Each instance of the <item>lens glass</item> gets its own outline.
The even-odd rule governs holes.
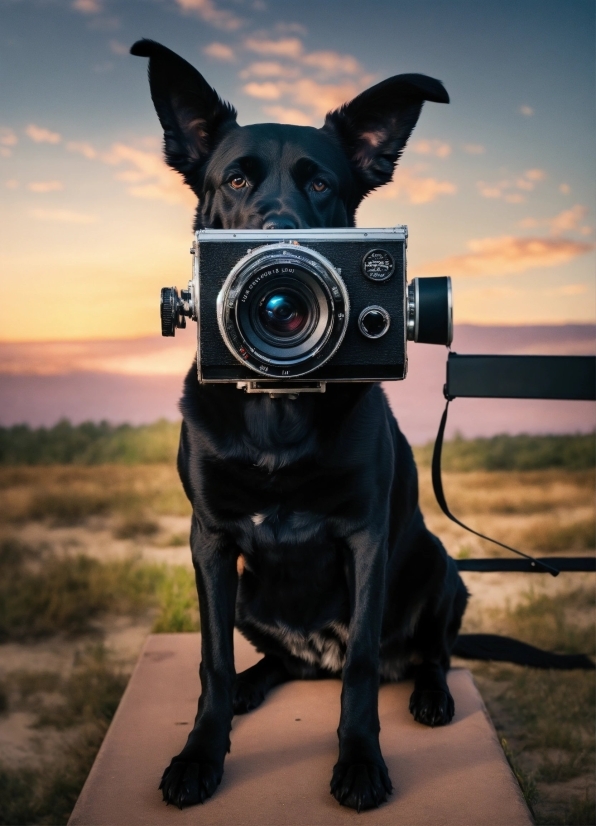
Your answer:
[[[308,322],[309,310],[303,295],[289,288],[282,288],[266,295],[261,299],[258,314],[260,322],[265,330],[272,335],[282,338],[292,337],[301,332]]]
[[[218,297],[218,322],[225,342],[236,358],[252,370],[273,377],[288,378],[313,371],[332,355],[341,342],[346,328],[349,309],[348,297],[342,281],[329,262],[315,251],[303,248],[295,249],[285,242],[273,247],[267,246],[253,251],[233,269]]]

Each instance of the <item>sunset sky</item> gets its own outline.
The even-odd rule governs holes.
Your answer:
[[[0,106],[0,342],[30,342],[133,338],[158,334],[159,287],[186,284],[190,266],[189,247],[193,197],[160,159],[161,132],[149,96],[145,60],[129,56],[128,49],[140,36],[159,40],[193,63],[224,98],[235,104],[242,124],[264,121],[321,125],[326,112],[381,79],[401,72],[421,72],[442,79],[452,99],[449,106],[426,104],[392,184],[370,197],[359,210],[359,225],[409,224],[409,275],[451,275],[455,283],[455,321],[479,324],[589,323],[594,317],[594,18],[592,1],[511,0],[383,0],[328,2],[272,0],[0,0],[0,66],[3,79]]]

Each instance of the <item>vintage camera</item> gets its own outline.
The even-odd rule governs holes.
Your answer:
[[[162,288],[161,303],[162,336],[173,336],[177,328],[185,327],[187,317],[198,322],[197,367],[200,382],[234,383],[250,392],[323,391],[327,382],[401,380],[407,373],[406,340],[449,345],[452,339],[452,296],[450,278],[416,278],[407,286],[406,277],[407,227],[398,226],[386,229],[232,230],[200,230],[193,246],[193,276],[186,290]]]

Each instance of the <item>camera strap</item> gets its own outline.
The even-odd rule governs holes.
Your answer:
[[[432,466],[432,480],[434,493],[441,510],[450,520],[471,533],[529,560],[532,567],[549,573],[555,577],[559,575],[559,570],[548,564],[501,542],[491,538],[467,526],[451,513],[446,500],[442,484],[441,467],[442,450],[445,430],[451,398],[447,398],[445,409],[442,416],[433,451]]]

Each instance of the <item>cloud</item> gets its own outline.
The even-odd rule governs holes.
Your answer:
[[[563,194],[568,195],[566,194],[570,194],[571,190],[571,187],[566,183],[561,183],[559,187],[559,191]]]
[[[112,145],[110,152],[103,156],[102,160],[109,165],[116,166],[127,164],[129,168],[116,173],[115,178],[128,184],[127,192],[134,197],[163,201],[170,204],[182,204],[192,207],[196,207],[196,198],[191,191],[173,171],[168,168],[158,152],[148,151],[120,143]]]
[[[273,82],[264,82],[260,83],[256,82],[250,82],[244,86],[244,92],[250,96],[263,100],[276,100],[280,98],[283,93],[280,85]]]
[[[73,9],[84,14],[100,14],[103,10],[103,3],[99,0],[75,0],[72,4]]]
[[[284,65],[277,61],[262,61],[250,64],[248,67],[241,71],[239,75],[241,79],[247,79],[251,77],[269,77],[291,79],[296,78],[300,76],[300,67]]]
[[[32,217],[38,220],[63,223],[80,224],[90,224],[97,222],[97,217],[92,215],[82,213],[66,209],[33,209],[30,213]]]
[[[232,13],[226,10],[219,9],[212,0],[176,0],[177,5],[186,13],[195,13],[204,21],[214,26],[223,30],[232,31],[238,30],[243,24],[243,20]]]
[[[17,179],[12,178],[5,181],[5,187],[9,189],[15,189],[19,187],[19,183]]]
[[[548,219],[538,220],[532,217],[528,217],[519,222],[519,226],[526,229],[533,228],[543,225],[548,226],[552,235],[558,236],[566,232],[578,231],[582,234],[586,235],[591,233],[591,227],[587,226],[580,226],[585,218],[589,211],[587,207],[579,204],[577,204],[571,208],[563,211],[552,218]]]
[[[160,335],[133,339],[115,339],[50,341],[0,342],[0,375],[57,375],[75,372],[84,372],[155,376],[181,375],[187,370],[192,354],[192,342],[181,336],[166,341]]]
[[[510,236],[497,237],[471,240],[467,243],[468,253],[448,257],[416,268],[416,274],[465,276],[504,275],[524,272],[531,269],[557,266],[567,262],[594,249],[594,245],[571,240],[539,237],[521,238]]]
[[[266,106],[264,109],[265,113],[276,119],[276,121],[285,124],[291,124],[301,126],[309,126],[313,125],[313,119],[306,115],[302,110],[280,106]]]
[[[418,154],[431,155],[441,158],[448,157],[451,153],[451,146],[447,143],[435,139],[431,140],[423,139],[424,140],[419,140],[409,145],[410,150]]]
[[[331,51],[321,51],[309,53],[303,56],[302,63],[306,66],[312,67],[321,70],[326,76],[343,75],[357,75],[362,73],[363,69],[359,62],[353,57],[349,55],[344,55]]]
[[[56,144],[60,142],[62,138],[60,134],[34,124],[31,124],[26,127],[25,132],[31,140],[37,143],[45,143]]]
[[[302,30],[295,27],[284,27],[288,35],[277,38],[261,35],[247,36],[243,42],[244,49],[264,58],[245,67],[240,73],[241,79],[248,81],[243,88],[246,94],[264,102],[280,101],[278,108],[267,104],[263,107],[266,114],[279,117],[284,122],[290,122],[290,114],[294,115],[292,123],[312,124],[359,93],[374,77],[366,73],[359,61],[351,55],[328,50],[307,52],[300,37],[290,35],[296,31],[302,34]]]
[[[521,105],[518,110],[521,114],[527,117],[530,117],[534,115],[534,109],[528,105]]]
[[[295,81],[263,82],[264,83],[252,82],[245,85],[244,90],[248,95],[263,100],[272,101],[284,98],[295,107],[300,109],[309,120],[315,117],[323,118],[330,111],[356,95],[359,91],[358,86],[351,81],[337,84],[324,84],[310,78],[301,78]]]
[[[579,284],[568,284],[553,288],[547,291],[550,294],[569,296],[581,295],[588,292],[588,287],[584,284]]]
[[[2,127],[0,130],[0,145],[7,147],[12,147],[18,144],[18,138],[15,132],[11,128]]]
[[[578,204],[569,209],[563,211],[553,218],[549,223],[551,231],[554,235],[558,235],[564,232],[572,231],[578,229],[580,224],[588,213],[588,207]]]
[[[0,157],[10,157],[12,154],[12,149],[18,142],[18,138],[15,132],[11,128],[2,127],[0,130]]]
[[[69,141],[66,145],[67,151],[78,153],[91,160],[97,157],[98,153],[90,143],[86,142]]]
[[[512,189],[516,189],[524,191],[533,191],[537,182],[545,179],[546,175],[545,171],[540,169],[528,169],[519,177],[514,182],[508,179],[502,180],[495,183],[487,183],[483,181],[477,181],[477,187],[480,195],[486,198],[492,198],[496,199],[501,198],[510,203],[521,203],[525,201],[525,197],[521,193],[507,191]]]
[[[249,37],[244,42],[245,48],[256,53],[263,55],[271,55],[295,59],[301,57],[303,53],[303,45],[300,39],[296,38],[284,38],[279,40],[261,39],[253,37]]]
[[[129,46],[114,39],[109,40],[109,47],[112,52],[113,53],[120,56],[125,56],[129,54]]]
[[[454,194],[457,190],[456,185],[449,181],[441,181],[431,177],[421,177],[417,173],[421,170],[417,167],[404,167],[397,170],[393,181],[379,190],[376,196],[385,199],[400,199],[412,204],[422,204],[434,201],[441,195]]]
[[[29,190],[35,193],[45,193],[63,190],[64,186],[62,182],[55,180],[47,181],[31,182],[26,186]]]
[[[470,154],[484,154],[486,150],[482,144],[466,143],[462,147],[464,151]]]
[[[222,61],[233,62],[235,59],[235,52],[230,46],[217,42],[213,42],[204,48],[203,51],[207,56]]]

